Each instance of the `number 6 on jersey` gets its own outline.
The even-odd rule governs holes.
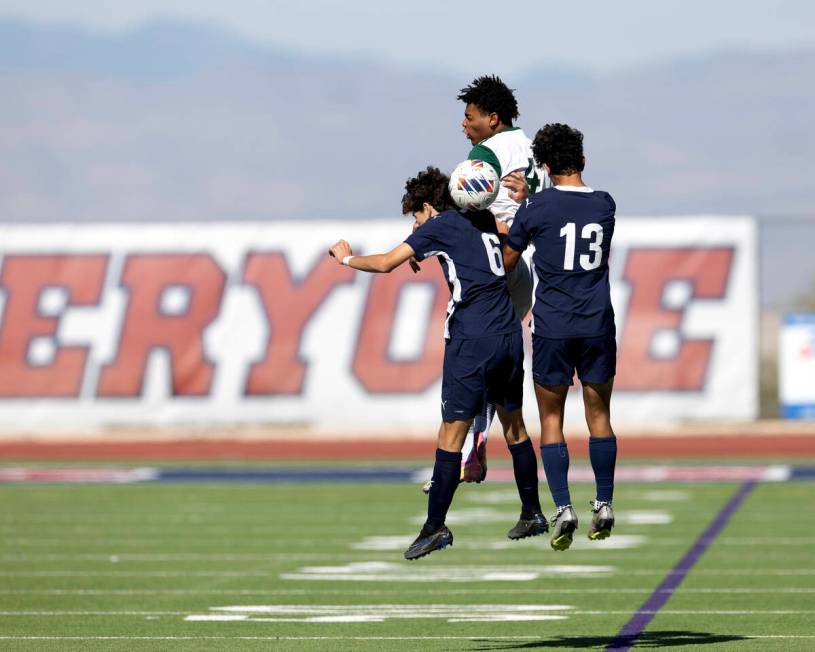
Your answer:
[[[490,233],[482,233],[481,237],[487,252],[490,267],[492,272],[498,276],[505,276],[502,251],[500,241],[497,235]]]

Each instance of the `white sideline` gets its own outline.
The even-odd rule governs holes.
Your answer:
[[[235,595],[258,596],[283,595],[311,595],[313,591],[305,589],[0,589],[0,595],[115,595],[119,596],[142,595]],[[672,593],[705,594],[753,594],[757,593],[800,594],[815,593],[815,588],[787,587],[757,588],[727,587],[713,588],[684,588],[680,587]],[[505,589],[497,587],[489,589],[491,594],[520,594],[541,595],[550,593],[565,594],[607,594],[608,590],[604,588],[567,588],[559,587],[535,589],[518,587]],[[427,589],[412,589],[400,587],[392,590],[373,589],[369,590],[321,590],[320,594],[352,595],[356,596],[405,594],[426,595]],[[472,589],[446,589],[438,588],[433,591],[434,595],[472,595]],[[640,594],[652,593],[653,589],[649,587],[640,588],[615,588],[614,593]]]

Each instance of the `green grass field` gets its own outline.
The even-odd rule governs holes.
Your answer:
[[[426,503],[415,484],[183,485],[7,485],[0,488],[0,650],[450,650],[603,649],[652,593],[741,485],[737,484],[619,484],[614,500],[619,523],[609,541],[591,544],[585,537],[591,485],[574,484],[572,494],[582,522],[573,548],[560,554],[550,549],[546,537],[511,543],[504,535],[517,516],[517,498],[512,484],[488,483],[459,489],[448,521],[456,544],[416,562],[404,562],[401,552],[418,531]],[[722,650],[815,650],[815,526],[812,482],[762,483],[750,495],[649,626],[635,647]]]

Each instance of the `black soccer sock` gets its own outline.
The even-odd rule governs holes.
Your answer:
[[[589,437],[589,455],[595,478],[596,486],[596,500],[602,502],[611,502],[613,497],[615,468],[616,464],[617,448],[616,436],[612,435],[608,437]]]
[[[461,462],[462,456],[461,452],[449,452],[437,448],[431,487],[428,496],[428,514],[424,529],[430,532],[435,532],[443,525],[454,494],[458,486],[461,472]]]
[[[522,518],[530,518],[533,514],[541,512],[538,487],[537,460],[531,440],[528,439],[520,443],[507,446],[512,456],[514,475],[522,507]]]
[[[566,443],[554,443],[556,444],[542,445],[540,448],[543,465],[548,485],[556,507],[561,507],[572,504],[568,484],[569,455]]]

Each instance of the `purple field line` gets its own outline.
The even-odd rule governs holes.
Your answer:
[[[690,571],[754,488],[758,481],[751,480],[744,483],[731,498],[683,557],[672,569],[647,600],[624,626],[606,648],[606,652],[624,652],[630,649],[657,613],[665,604]]]

